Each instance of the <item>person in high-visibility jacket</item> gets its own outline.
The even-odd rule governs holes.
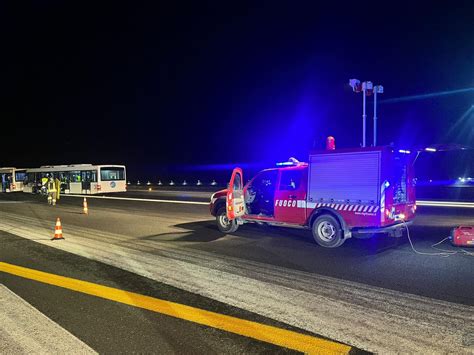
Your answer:
[[[43,194],[43,191],[46,195],[47,193],[47,186],[49,179],[49,174],[47,174],[41,178],[41,185],[38,192],[39,193]]]
[[[48,203],[48,204],[53,205],[57,204],[56,203],[56,192],[57,192],[54,179],[52,178],[54,177],[50,177],[47,183]]]
[[[60,198],[61,186],[61,181],[57,178],[55,178],[54,183],[55,181],[56,195],[57,200],[58,202]]]

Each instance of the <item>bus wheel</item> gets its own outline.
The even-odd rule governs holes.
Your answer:
[[[317,217],[312,226],[312,231],[313,237],[317,243],[321,246],[329,248],[335,248],[340,246],[344,243],[343,232],[337,219],[329,214],[325,214]]]
[[[233,233],[237,231],[238,227],[237,221],[235,220],[230,221],[227,216],[225,207],[221,207],[218,211],[216,215],[216,220],[219,231],[225,233]]]

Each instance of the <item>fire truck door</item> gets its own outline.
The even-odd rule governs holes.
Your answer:
[[[280,222],[303,225],[306,220],[306,182],[304,178],[303,170],[298,169],[282,170],[281,173],[279,185],[275,195],[275,219]]]
[[[227,216],[230,221],[244,215],[245,213],[245,205],[243,189],[243,176],[241,168],[234,168],[229,185],[226,198],[226,206]]]

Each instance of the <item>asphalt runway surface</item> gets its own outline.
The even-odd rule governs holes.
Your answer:
[[[413,252],[407,238],[393,239],[380,236],[370,239],[351,239],[338,249],[324,249],[314,243],[309,231],[244,224],[234,235],[219,234],[206,205],[188,205],[171,203],[89,199],[90,215],[81,215],[82,198],[64,197],[56,207],[48,207],[42,197],[23,194],[2,194],[0,198],[1,261],[69,276],[169,299],[215,311],[324,337],[368,351],[448,352],[473,353],[472,335],[474,295],[474,258],[470,255],[460,253],[447,257],[420,255]],[[287,349],[237,335],[156,314],[143,316],[143,311],[44,285],[0,273],[0,282],[60,324],[96,351],[105,352],[122,348],[128,351],[201,352],[249,353],[283,351]],[[474,210],[419,207],[417,219],[410,232],[414,247],[421,252],[437,253],[431,246],[446,237],[453,226],[474,223]],[[181,200],[208,202],[212,191],[150,191],[144,190],[118,195],[134,198]],[[50,242],[56,217],[61,217],[66,240]],[[94,323],[104,307],[110,309],[97,330]],[[445,243],[436,247],[446,250],[459,250]],[[72,311],[63,305],[62,298],[73,304]]]
[[[259,353],[264,352],[291,353],[292,351],[228,333],[159,314],[52,286],[26,280],[4,273],[0,278],[0,282],[50,318],[79,338],[99,353],[130,353],[134,352],[147,353]],[[59,274],[160,298],[178,301],[205,309],[211,309],[226,314],[275,325],[281,325],[276,322],[242,310],[139,276],[126,271],[38,244],[7,233],[0,232],[0,237],[5,246],[0,252],[1,260],[7,262],[48,272]],[[69,348],[68,353],[74,353],[81,349]]]

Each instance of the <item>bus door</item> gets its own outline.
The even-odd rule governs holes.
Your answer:
[[[306,176],[303,169],[282,169],[281,172],[279,185],[275,195],[275,200],[274,204],[275,212],[275,217],[277,221],[286,223],[302,225],[306,223]]]
[[[81,172],[79,171],[70,171],[69,175],[70,179],[69,187],[70,189],[70,193],[73,194],[82,194],[82,181]]]
[[[12,173],[3,173],[1,174],[2,192],[9,192],[11,191],[12,179]]]
[[[81,171],[81,175],[82,189],[88,191],[88,193],[90,193],[91,187],[91,182],[95,182],[97,181],[96,174],[97,176],[96,171],[93,171],[90,170],[86,171]]]
[[[2,192],[6,192],[7,188],[7,179],[6,175],[8,175],[5,173],[0,173],[1,190]]]

